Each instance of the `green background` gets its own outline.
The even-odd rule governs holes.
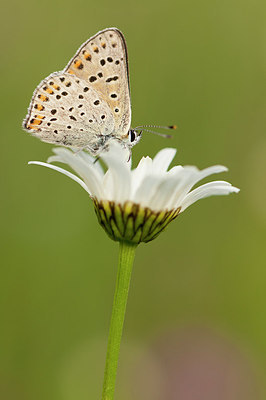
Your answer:
[[[229,181],[242,190],[238,195],[207,199],[194,205],[183,214],[155,241],[138,247],[129,298],[117,386],[117,399],[135,400],[160,399],[259,399],[265,398],[266,324],[266,266],[265,247],[266,231],[265,182],[266,160],[265,112],[266,6],[264,0],[142,1],[49,1],[8,1],[1,11],[1,207],[1,272],[0,291],[1,301],[0,398],[7,400],[80,400],[100,398],[106,342],[116,273],[118,245],[110,240],[98,224],[92,204],[85,191],[67,178],[47,169],[26,165],[29,160],[45,161],[51,153],[52,146],[41,142],[22,131],[21,125],[34,89],[45,76],[64,67],[81,43],[101,29],[114,25],[123,31],[128,44],[132,99],[133,124],[177,124],[179,128],[170,142],[147,132],[133,151],[134,164],[144,155],[154,156],[159,149],[169,146],[178,148],[175,164],[192,164],[202,168],[216,164],[226,165],[230,172],[217,177]],[[207,397],[207,382],[212,382],[218,396]],[[188,396],[189,389],[198,387],[198,397]],[[223,397],[222,393],[226,385],[230,388]],[[180,389],[187,378],[188,386]]]

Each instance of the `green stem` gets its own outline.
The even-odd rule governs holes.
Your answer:
[[[102,400],[113,400],[114,394],[120,346],[124,321],[127,301],[133,263],[135,255],[136,245],[126,242],[120,242],[119,253],[119,260],[116,284],[115,293],[111,318],[108,343],[103,387]]]

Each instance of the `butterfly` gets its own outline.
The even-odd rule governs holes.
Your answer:
[[[97,155],[108,148],[109,142],[113,139],[129,149],[138,142],[141,136],[141,131],[130,129],[131,121],[131,107],[127,47],[125,39],[121,31],[116,28],[107,28],[99,32],[84,43],[67,65],[63,71],[53,73],[43,80],[34,91],[27,115],[23,122],[23,128],[44,142],[60,145],[77,149],[86,149],[93,155]]]

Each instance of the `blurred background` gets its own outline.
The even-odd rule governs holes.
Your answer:
[[[133,126],[140,124],[177,124],[179,128],[170,141],[147,133],[133,151],[134,164],[144,155],[154,156],[159,149],[169,146],[179,149],[174,164],[192,164],[202,168],[216,164],[226,165],[230,171],[217,177],[229,181],[241,189],[240,195],[204,199],[187,210],[155,241],[138,247],[128,304],[116,393],[117,400],[214,400],[260,400],[265,398],[266,346],[266,259],[265,255],[266,223],[265,194],[266,150],[265,119],[266,5],[264,0],[187,1],[181,0],[157,2],[149,0],[121,1],[25,1],[13,0],[2,6],[0,24],[2,53],[1,74],[1,189],[1,268],[0,291],[1,301],[0,398],[7,400],[80,400],[100,398],[107,338],[116,274],[118,245],[110,240],[98,224],[92,205],[85,191],[68,178],[47,169],[26,165],[29,160],[47,160],[53,146],[41,142],[22,131],[21,126],[34,89],[44,77],[63,68],[83,41],[105,27],[116,26],[122,30],[127,40],[132,94]]]

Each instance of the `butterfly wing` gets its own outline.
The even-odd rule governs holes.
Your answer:
[[[101,97],[98,92],[85,81],[72,74],[64,72],[59,72],[51,75],[42,81],[35,91],[26,117],[23,124],[24,128],[35,136],[45,142],[74,147],[79,148],[87,148],[91,153],[96,154],[102,149],[114,130],[115,122],[112,112],[108,104]]]
[[[109,106],[114,118],[114,126],[113,135],[119,138],[123,137],[129,132],[131,121],[131,110],[130,95],[127,52],[126,43],[123,35],[117,28],[108,28],[98,33],[83,44],[75,55],[66,67],[64,71],[74,75],[88,82],[101,96],[101,97]]]

